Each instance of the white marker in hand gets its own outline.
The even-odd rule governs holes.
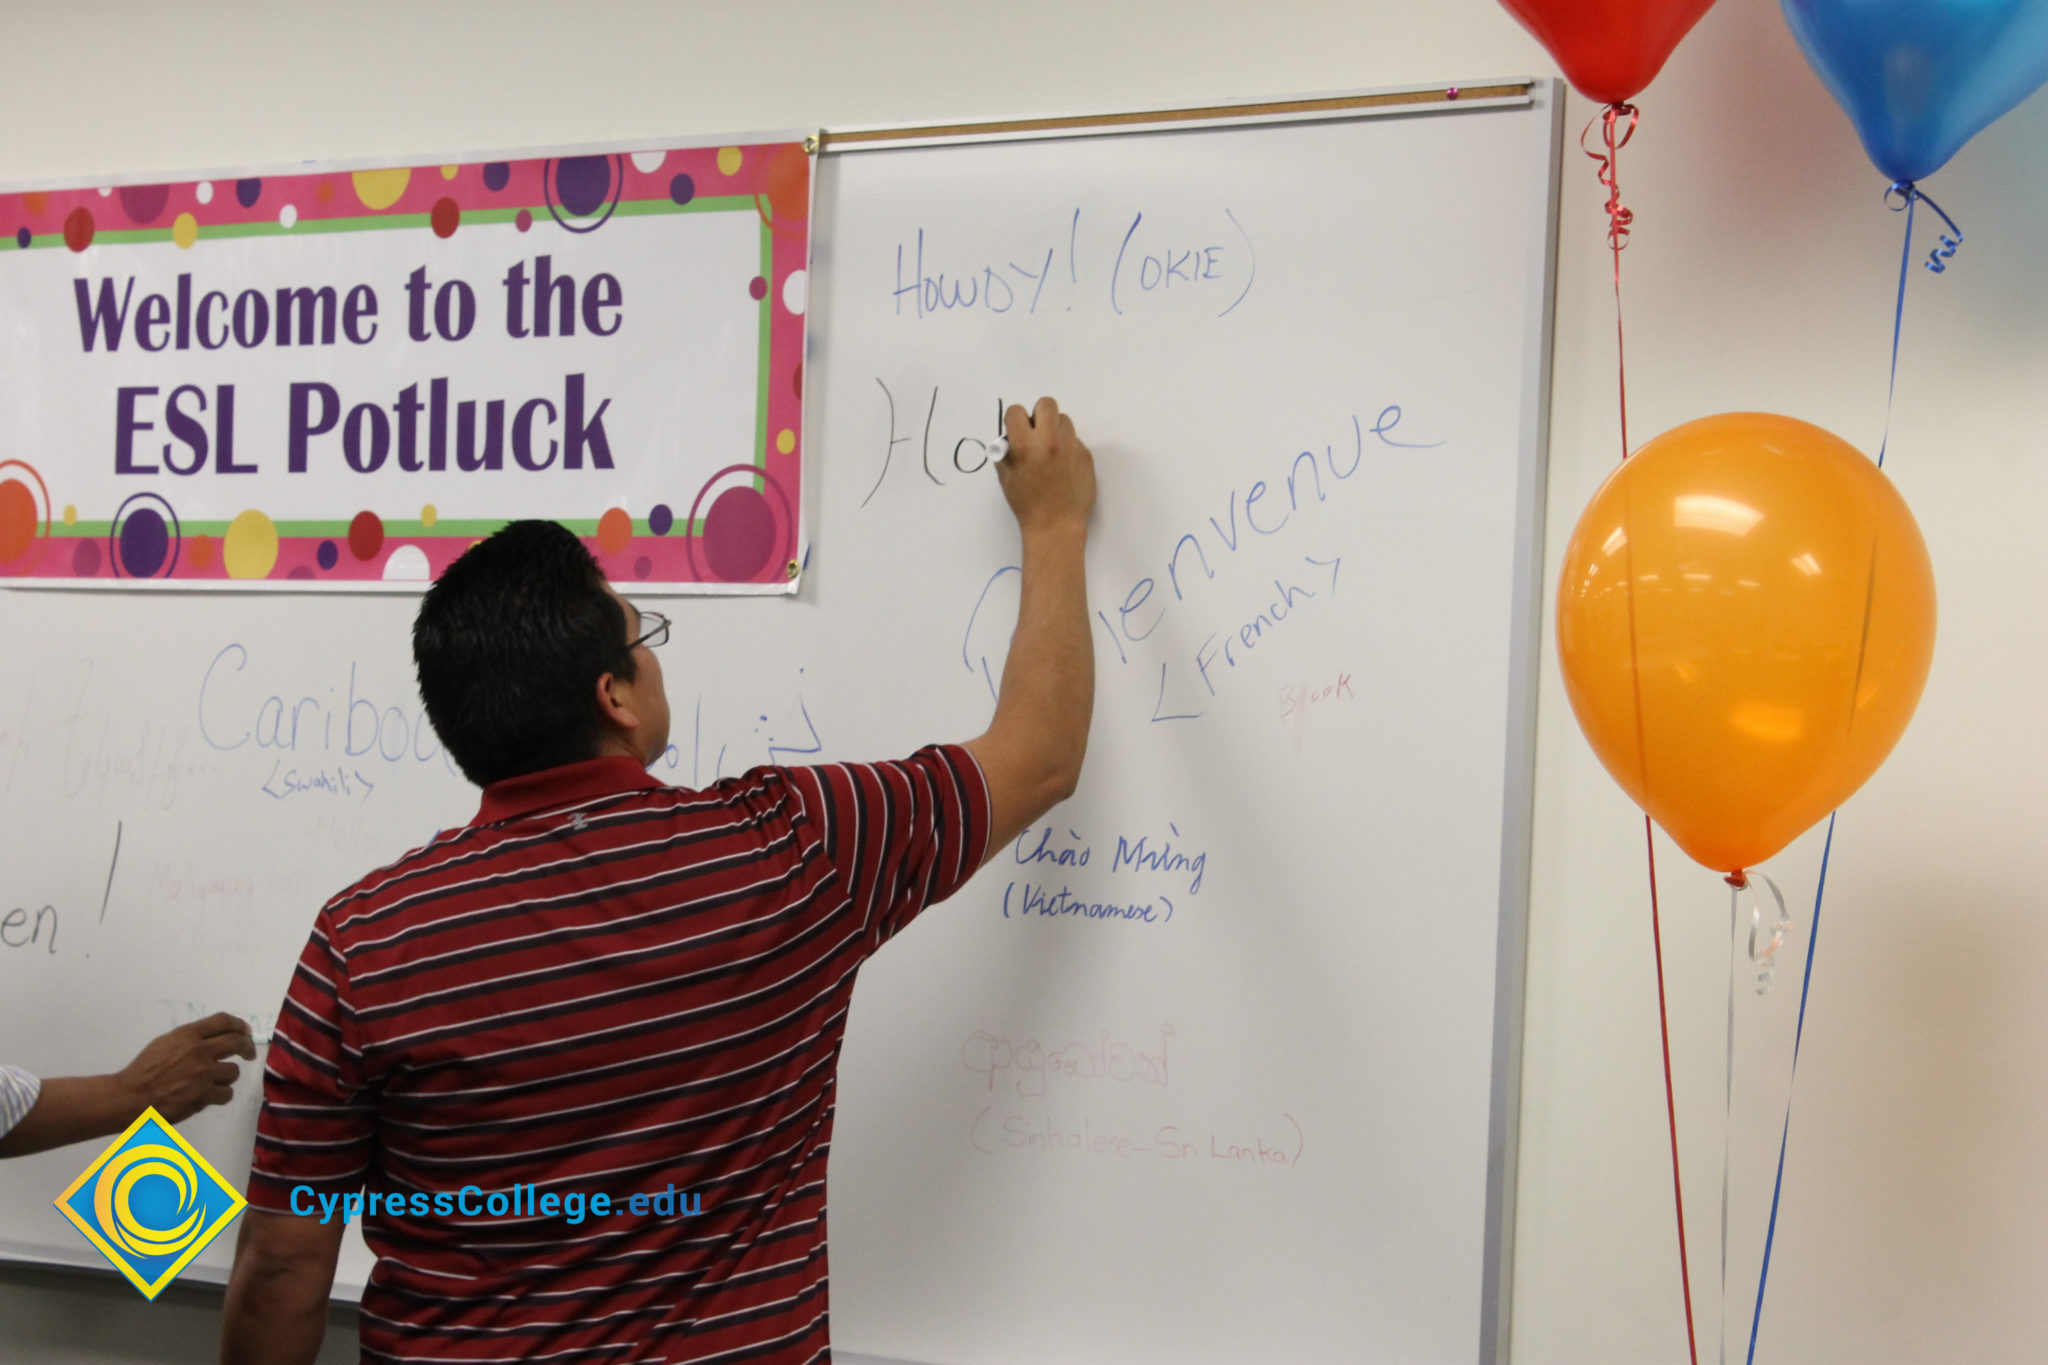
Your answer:
[[[997,438],[985,448],[990,462],[1002,461],[1007,456],[1010,446],[1006,436],[999,434]],[[999,398],[997,406],[997,421],[999,433],[1004,430],[1006,408]],[[1027,423],[1035,427],[1035,415],[1027,414]]]

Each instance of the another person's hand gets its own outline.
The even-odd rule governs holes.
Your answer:
[[[136,1111],[152,1105],[165,1120],[177,1124],[207,1106],[227,1103],[232,1097],[232,1089],[240,1069],[226,1058],[234,1055],[252,1061],[256,1054],[249,1024],[229,1013],[218,1013],[170,1031],[153,1040],[116,1076],[119,1084],[135,1101]]]
[[[1022,406],[1012,405],[1004,415],[1009,452],[995,467],[1005,496],[1024,533],[1065,522],[1084,527],[1096,496],[1093,456],[1077,435],[1072,421],[1051,397],[1041,397],[1029,417]]]
[[[172,1030],[152,1041],[120,1072],[96,1076],[44,1078],[36,1101],[18,1123],[0,1134],[0,1158],[20,1156],[123,1132],[149,1106],[174,1125],[207,1106],[228,1103],[240,1069],[226,1058],[233,1055],[252,1060],[256,1053],[249,1025],[231,1014],[219,1013]]]

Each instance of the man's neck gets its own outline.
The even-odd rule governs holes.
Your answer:
[[[614,756],[631,758],[645,768],[651,760],[641,752],[631,736],[616,729],[607,729],[600,739],[598,747],[592,757],[605,757]]]

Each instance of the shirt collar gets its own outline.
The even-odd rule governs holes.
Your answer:
[[[480,808],[473,824],[495,823],[543,808],[555,807],[634,790],[660,790],[664,785],[631,756],[611,755],[560,766],[495,782],[484,788]]]

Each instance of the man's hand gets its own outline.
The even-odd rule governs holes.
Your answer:
[[[153,1040],[118,1074],[43,1080],[37,1102],[15,1127],[0,1137],[0,1157],[18,1156],[119,1133],[152,1105],[168,1121],[177,1124],[208,1105],[227,1103],[239,1073],[237,1065],[224,1059],[233,1054],[253,1061],[255,1050],[248,1024],[222,1012],[171,1031]]]
[[[231,1014],[219,1013],[172,1030],[150,1042],[117,1076],[118,1082],[135,1101],[136,1113],[151,1105],[169,1122],[178,1123],[207,1106],[228,1103],[240,1068],[225,1059],[231,1055],[252,1061],[256,1055],[249,1024]]]
[[[1039,529],[1064,525],[1084,529],[1096,494],[1092,452],[1078,439],[1073,422],[1050,397],[1043,397],[1029,417],[1021,405],[1011,405],[1005,415],[1008,455],[995,466],[1006,499],[1027,538]]]

